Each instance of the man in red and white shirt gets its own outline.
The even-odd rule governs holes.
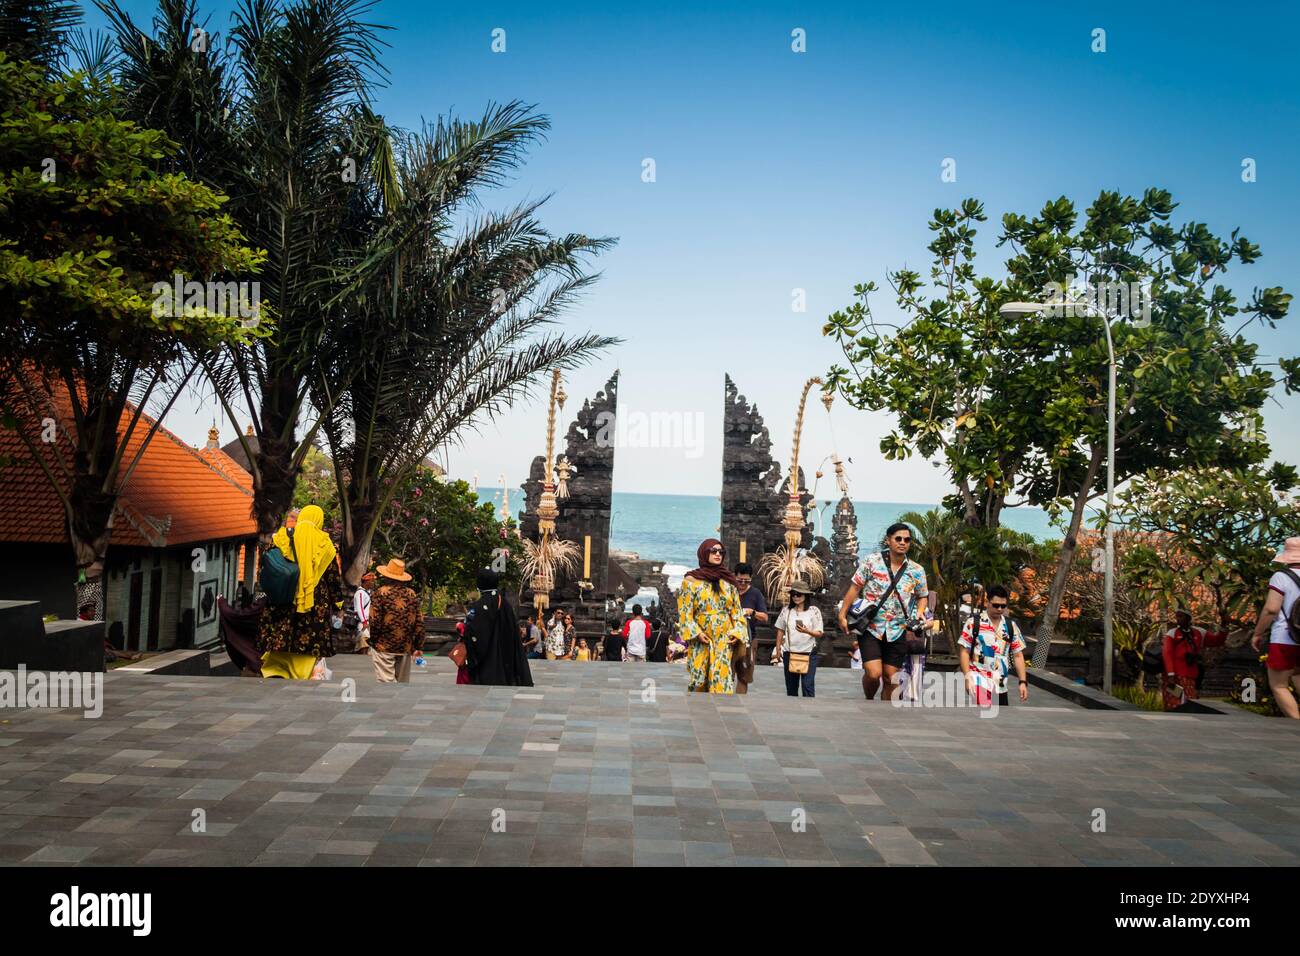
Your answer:
[[[371,607],[372,603],[371,592],[375,586],[376,574],[372,571],[363,575],[360,586],[356,591],[354,597],[354,609],[357,619],[356,629],[360,648],[369,647]]]
[[[647,640],[650,634],[650,624],[644,619],[642,606],[638,604],[633,606],[632,617],[625,623],[622,633],[626,643],[627,659],[631,661],[645,662],[646,656]]]

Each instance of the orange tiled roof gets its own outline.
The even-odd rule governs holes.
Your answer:
[[[213,449],[195,450],[160,425],[118,499],[110,545],[163,547],[256,535],[256,525],[252,517],[252,477],[227,455]],[[68,541],[62,504],[37,461],[14,430],[0,426],[0,485],[3,489],[3,505],[0,509],[0,542],[64,543]],[[66,390],[58,389],[51,399],[51,415],[56,421],[66,460],[71,458],[72,444],[67,430],[73,420]],[[133,459],[154,420],[142,414],[123,457],[124,467]],[[129,404],[118,434],[124,433],[134,410]]]

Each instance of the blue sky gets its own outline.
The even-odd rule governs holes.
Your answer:
[[[568,391],[579,402],[621,367],[620,411],[702,415],[701,445],[693,449],[619,448],[614,481],[620,491],[718,494],[724,371],[761,407],[780,458],[787,457],[799,387],[837,359],[836,349],[819,335],[824,316],[849,302],[853,285],[906,265],[927,271],[928,221],[934,209],[974,195],[991,215],[980,244],[982,271],[1001,275],[995,223],[1006,210],[1028,213],[1064,193],[1082,209],[1103,188],[1138,194],[1149,185],[1167,188],[1181,204],[1175,220],[1196,219],[1224,236],[1237,226],[1264,251],[1259,263],[1228,274],[1240,296],[1269,285],[1300,287],[1297,89],[1292,46],[1300,16],[1285,4],[1005,4],[993,11],[974,4],[441,4],[386,0],[371,18],[386,25],[388,81],[376,104],[391,121],[407,127],[448,112],[475,117],[489,101],[523,99],[550,115],[554,128],[511,186],[487,197],[492,206],[552,192],[543,219],[553,231],[617,236],[620,245],[601,259],[603,278],[564,324],[621,336],[625,345],[569,378]],[[836,448],[852,458],[855,498],[936,502],[948,489],[942,473],[926,462],[884,463],[877,449],[890,421],[836,404],[829,421],[819,405],[810,409],[805,432],[805,466]],[[449,453],[452,474],[495,486],[499,473],[517,486],[544,440],[545,407],[540,394]],[[1265,419],[1277,457],[1300,463],[1296,402],[1279,395]],[[212,402],[190,401],[168,420],[181,437],[199,444],[217,407]],[[1269,357],[1296,351],[1298,313],[1279,330],[1250,333]],[[209,4],[212,29],[224,31],[231,4]],[[1248,156],[1257,162],[1257,182],[1242,183],[1240,163]],[[151,3],[125,3],[140,24],[149,22]],[[505,29],[506,53],[492,53],[492,30]],[[793,29],[806,30],[806,53],[791,51]],[[941,182],[941,163],[956,160],[956,182]],[[1092,53],[1094,28],[1106,30],[1106,52]],[[806,290],[807,312],[791,311],[795,288]],[[656,182],[641,181],[645,158],[655,160]],[[893,314],[888,296],[876,296],[879,315]]]

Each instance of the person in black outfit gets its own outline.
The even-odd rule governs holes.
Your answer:
[[[616,622],[611,622],[609,631],[606,636],[603,643],[604,660],[620,662],[623,660],[623,654],[626,644],[621,632],[621,626]]]

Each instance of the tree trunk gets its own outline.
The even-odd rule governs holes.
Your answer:
[[[294,438],[297,423],[291,419],[297,396],[294,382],[276,382],[264,397],[256,456],[260,480],[255,484],[253,508],[261,550],[271,547],[271,538],[281,526],[292,505],[298,470],[294,465],[297,443]]]
[[[70,513],[68,523],[68,532],[79,574],[75,587],[77,612],[79,617],[82,607],[93,605],[93,620],[103,620],[105,609],[103,590],[103,576],[117,495],[102,493],[103,480],[101,476],[80,474],[75,476],[69,494]]]
[[[1059,615],[1060,606],[1071,566],[1077,547],[1077,539],[1086,505],[1089,500],[1105,451],[1104,447],[1096,446],[1093,452],[1086,474],[1076,494],[1069,527],[1058,556],[1057,566],[1049,592],[1047,604],[1036,634],[1037,642],[1033,658],[1034,667],[1045,667],[1051,641]]]
[[[345,583],[354,587],[360,584],[361,578],[370,563],[374,532],[371,522],[374,511],[374,504],[367,503],[354,503],[349,506],[349,519],[344,529],[341,558]]]

